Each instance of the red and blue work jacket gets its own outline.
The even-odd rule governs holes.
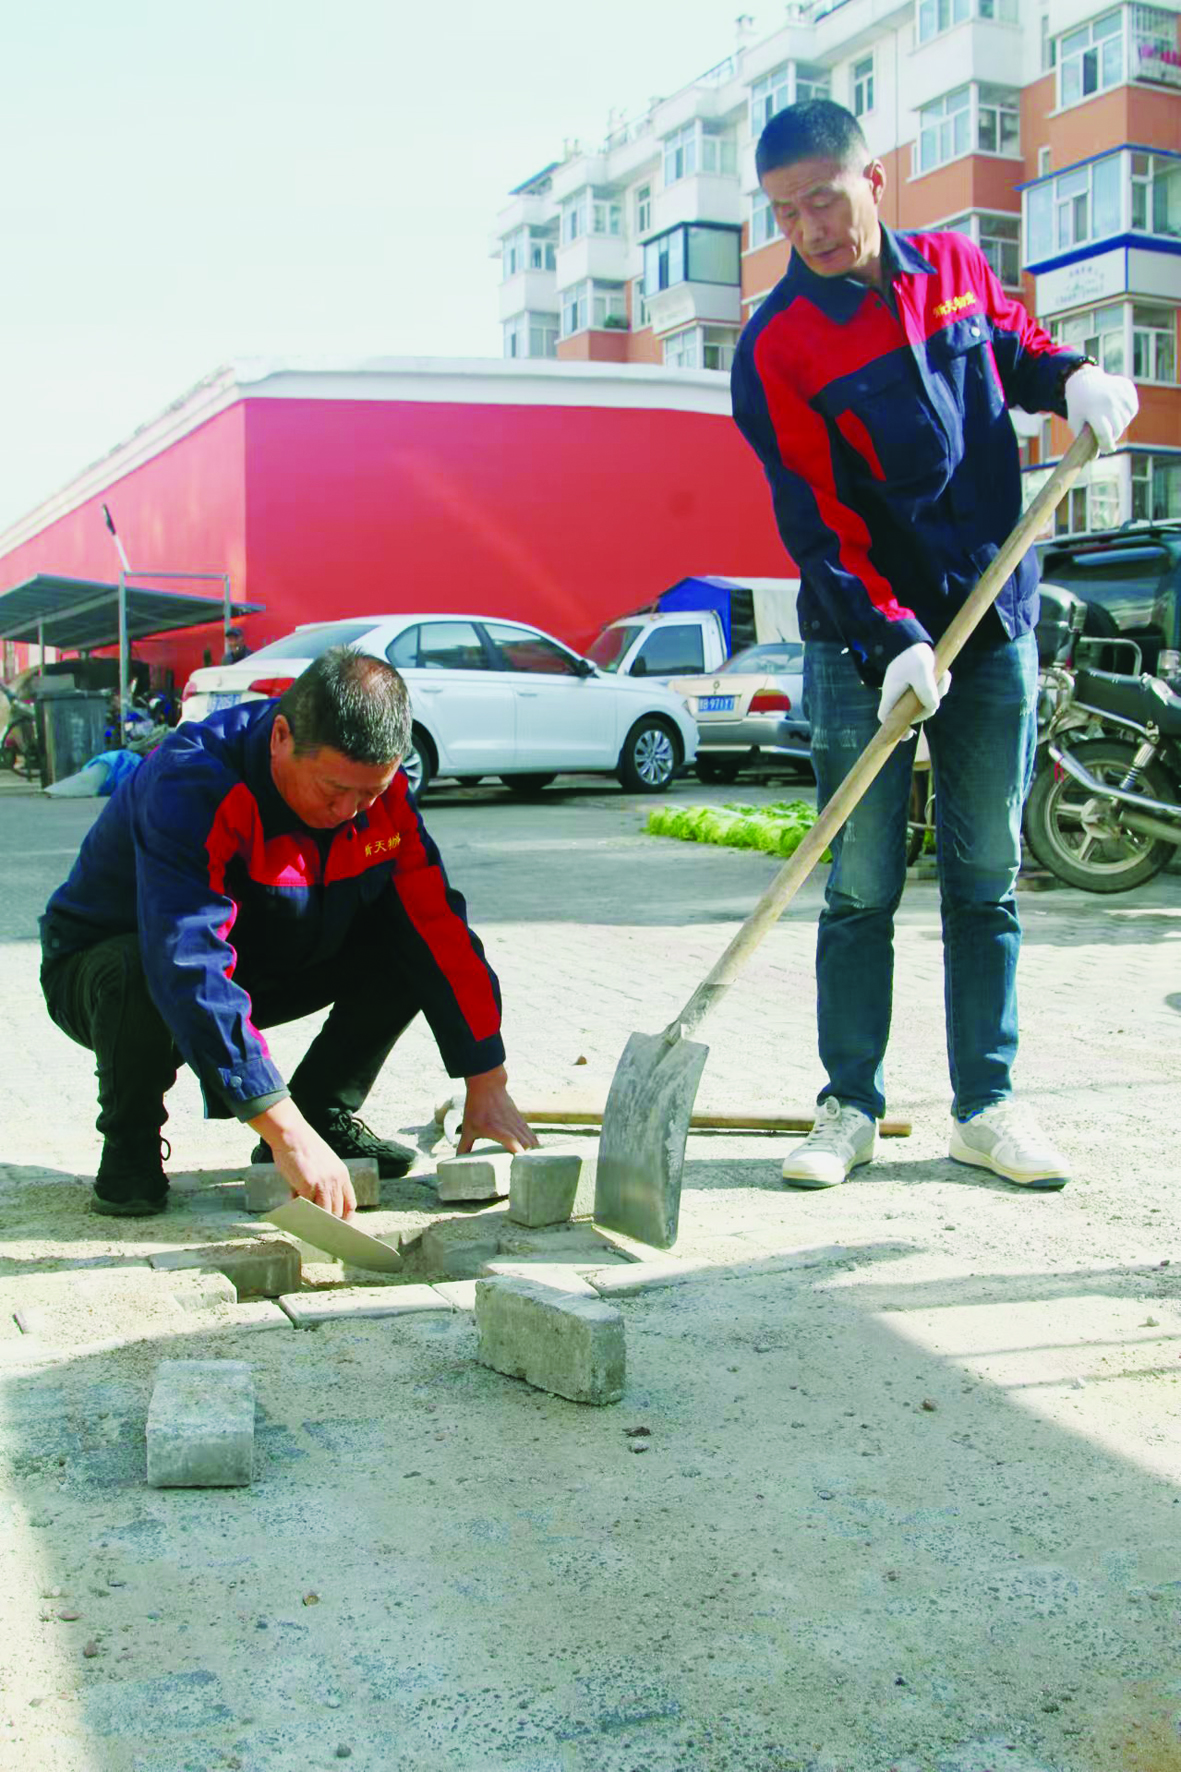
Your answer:
[[[402,771],[368,810],[330,831],[314,831],[300,820],[273,785],[269,743],[277,703],[252,702],[179,728],[121,783],[87,836],[68,879],[51,897],[41,923],[43,954],[49,963],[115,935],[138,933],[147,986],[181,1053],[200,1080],[209,1114],[250,1119],[288,1091],[252,1016],[251,996],[236,976],[240,960],[256,990],[280,985],[339,954],[359,913],[374,906],[393,923],[409,994],[420,1002],[450,1076],[483,1074],[503,1062],[499,984],[467,922],[464,898],[449,885],[437,848],[423,826]]]
[[[914,643],[937,641],[1015,525],[1022,507],[1018,445],[1007,408],[1064,413],[1063,372],[1084,359],[1059,347],[1002,288],[979,248],[953,231],[903,236],[883,227],[883,259],[891,279],[890,299],[851,277],[823,279],[793,254],[786,274],[742,332],[732,372],[733,414],[768,475],[779,532],[800,573],[799,617],[802,639],[839,641],[850,649],[865,680],[878,684],[889,661]],[[1038,564],[1031,551],[1001,589],[990,629],[996,642],[1031,631],[1038,616]]]

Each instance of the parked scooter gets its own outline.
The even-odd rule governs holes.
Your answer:
[[[21,771],[30,778],[39,773],[40,763],[35,708],[33,702],[25,697],[22,687],[23,677],[8,685],[0,686],[0,767]]]
[[[1181,697],[1167,682],[1152,676],[1055,665],[1043,673],[1043,700],[1049,703],[1040,762],[1026,808],[1025,837],[1038,860],[1065,883],[1088,891],[1106,893],[1130,890],[1157,875],[1181,845]]]

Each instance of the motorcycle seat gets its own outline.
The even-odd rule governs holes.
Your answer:
[[[1079,669],[1075,676],[1075,700],[1114,717],[1128,719],[1142,728],[1154,724],[1163,737],[1181,738],[1181,696],[1176,694],[1161,680],[1146,674],[1138,677],[1105,671]]]

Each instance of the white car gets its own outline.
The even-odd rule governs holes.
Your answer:
[[[200,668],[191,675],[182,694],[181,722],[199,720],[216,710],[248,700],[278,696],[328,646],[351,645],[393,664],[409,686],[413,716],[413,747],[403,764],[419,799],[437,775],[472,782],[496,774],[515,792],[535,793],[563,772],[601,772],[615,775],[626,790],[643,793],[667,790],[680,768],[694,761],[698,733],[683,697],[658,684],[604,675],[590,662],[546,634],[517,621],[432,613],[363,618],[308,624],[233,664]]]

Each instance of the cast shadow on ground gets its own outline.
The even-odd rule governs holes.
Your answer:
[[[1019,1187],[990,1172],[946,1158],[907,1159],[901,1152],[896,1158],[886,1147],[871,1164],[854,1171],[843,1190],[885,1184],[912,1186],[950,1182],[970,1188],[1011,1195],[1028,1194],[1031,1190]],[[794,1141],[778,1140],[778,1154],[720,1160],[687,1157],[684,1167],[685,1192],[709,1192],[745,1188],[770,1191],[800,1199],[829,1193],[827,1189],[794,1188],[782,1178],[781,1166]]]
[[[69,1731],[79,1768],[331,1765],[339,1742],[363,1744],[363,1762],[390,1772],[456,1772],[559,1764],[578,1772],[641,1765],[653,1772],[817,1772],[835,1765],[880,1772],[897,1760],[932,1771],[1176,1765],[1176,1490],[1129,1446],[1122,1452],[1048,1418],[1028,1392],[979,1379],[968,1353],[946,1357],[916,1338],[926,1313],[965,1304],[964,1278],[916,1284],[874,1273],[906,1247],[870,1244],[846,1260],[776,1273],[737,1269],[627,1301],[630,1377],[620,1409],[583,1410],[478,1366],[470,1320],[423,1318],[260,1334],[177,1332],[116,1353],[76,1353],[6,1377],[5,1451],[17,1478],[19,1532],[32,1532],[39,1580],[20,1593],[12,1622],[32,1642],[39,1605],[63,1647],[34,1695],[54,1729],[56,1692],[70,1691]],[[248,1491],[148,1491],[143,1484],[143,1436],[155,1361],[165,1357],[253,1359],[259,1405],[257,1477]],[[1075,1294],[1139,1292],[1135,1269],[973,1276],[971,1299],[1044,1304],[1036,1345],[1056,1347],[1054,1304]],[[639,1422],[649,1430],[642,1460],[623,1431]],[[78,1624],[54,1621],[72,1603]]]

